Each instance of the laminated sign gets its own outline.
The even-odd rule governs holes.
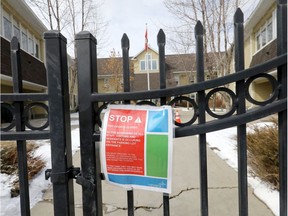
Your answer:
[[[106,180],[111,183],[125,187],[129,189],[133,188],[149,190],[166,193],[171,193],[172,161],[172,139],[173,141],[172,111],[171,107],[167,106],[160,107],[127,105],[111,105],[105,114],[102,131],[101,154],[102,165]]]

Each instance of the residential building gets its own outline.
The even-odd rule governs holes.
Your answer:
[[[133,64],[134,72],[134,78],[132,84],[132,91],[154,90],[160,88],[159,73],[159,56],[158,52],[149,46],[148,45],[147,51],[144,49],[142,50],[131,59],[131,63]],[[171,73],[171,72],[166,70],[166,87],[168,88],[174,86],[175,86],[175,82],[173,81],[173,77]]]
[[[131,57],[129,62],[130,66],[130,81],[131,91],[155,90],[160,88],[159,73],[159,53],[149,46],[147,51],[144,49],[133,57]],[[192,84],[197,82],[196,75],[196,54],[177,54],[173,55],[166,55],[165,58],[166,80],[166,87],[168,88]],[[119,57],[115,58],[100,58],[97,60],[98,74],[98,91],[102,93],[107,93],[123,91],[122,62],[122,58]],[[205,66],[205,79],[207,80],[212,79],[217,77],[217,65],[212,66],[214,67]],[[212,53],[208,53],[208,58],[212,57]],[[195,97],[194,94],[188,96]]]
[[[1,48],[1,70],[0,75],[1,89],[1,93],[11,93],[13,90],[10,54],[10,42],[13,36],[17,37],[20,44],[21,52],[21,63],[23,82],[23,92],[40,93],[47,92],[47,81],[45,63],[45,51],[44,32],[49,31],[46,27],[24,0],[1,0],[0,19],[1,26],[0,30]],[[77,80],[75,81],[76,77],[72,75],[74,67],[74,60],[67,54],[68,70],[69,70],[70,108],[72,110],[76,109],[78,105],[77,90]]]
[[[46,72],[44,64],[45,55],[44,50],[43,32],[47,31],[47,29],[44,25],[33,12],[24,0],[1,0],[0,18],[1,26],[0,30],[1,38],[1,93],[7,93],[12,92],[12,81],[10,53],[10,41],[14,35],[18,38],[21,48],[21,52],[23,84],[23,88],[24,92],[45,92],[47,89]]]
[[[244,28],[244,38],[245,60],[245,68],[249,68],[262,63],[277,56],[277,29],[276,31],[277,22],[276,1],[274,0],[264,1],[266,0],[260,0],[257,6],[245,23]],[[272,86],[269,81],[265,78],[257,78],[251,85],[249,89],[250,94],[253,99],[257,101],[263,101],[268,100],[272,92]],[[276,70],[272,71],[268,73],[273,76],[277,79],[276,74]]]

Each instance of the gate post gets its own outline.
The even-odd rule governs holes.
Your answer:
[[[130,42],[128,37],[126,33],[124,33],[122,38],[121,41],[122,54],[123,64],[123,76],[124,92],[130,92],[130,75],[129,60],[129,56]],[[134,216],[134,193],[133,189],[129,189],[128,191],[127,189],[127,200],[128,212],[128,216]],[[130,104],[130,101],[128,100],[124,100],[124,104]]]
[[[287,147],[287,109],[278,113],[278,125],[279,133],[278,131],[279,141],[279,180],[280,186],[279,190],[280,196],[280,216],[285,216],[288,214],[287,205],[288,207],[287,189],[288,185],[287,184],[287,171],[288,167],[287,156],[288,152]],[[277,52],[278,56],[287,53],[287,0],[278,0],[277,3]],[[279,99],[287,98],[287,64],[284,65],[277,68],[278,82],[280,83],[281,87],[279,91]]]
[[[98,140],[93,140],[93,135],[95,132],[95,114],[94,107],[91,101],[91,94],[98,91],[97,82],[97,63],[96,48],[97,42],[94,36],[86,31],[84,31],[77,34],[75,38],[77,49],[77,64],[78,78],[79,118],[80,136],[81,168],[82,176],[77,176],[77,183],[81,184],[82,186],[83,216],[102,216],[102,195],[101,176],[100,153],[100,135],[95,137]]]
[[[200,169],[200,185],[201,207],[201,216],[208,216],[208,191],[207,168],[207,153],[206,146],[207,148],[206,139],[206,134],[199,134],[199,147]],[[203,39],[204,31],[202,23],[198,21],[195,27],[196,49],[196,62],[197,78],[197,82],[202,82],[205,80],[204,73],[204,58]],[[205,96],[205,91],[199,91],[198,95],[199,119],[199,124],[205,124],[206,120]]]
[[[248,194],[247,171],[247,148],[246,127],[246,123],[241,125],[237,126],[237,141],[238,163],[238,188],[239,194],[238,192],[239,201],[238,199],[239,205],[239,216],[248,216]],[[234,16],[234,30],[235,52],[235,70],[236,72],[240,71],[244,69],[244,27],[243,23],[244,21],[244,17],[243,13],[239,7]],[[242,114],[246,112],[246,108],[245,97],[246,97],[244,89],[245,89],[245,79],[240,81],[236,82],[236,93],[238,100],[237,115]]]
[[[61,35],[58,31],[49,31],[44,34],[46,53],[46,63],[48,87],[49,99],[49,116],[50,130],[52,171],[47,173],[48,177],[51,177],[51,181],[53,184],[54,215],[59,216],[67,215],[71,216],[75,215],[74,207],[73,181],[70,177],[69,169],[72,168],[71,132],[70,121],[69,98],[68,75],[66,44],[66,38]]]
[[[26,216],[30,215],[29,187],[28,177],[27,158],[27,151],[26,140],[17,140],[17,147],[18,169],[19,180],[20,192],[20,197],[21,215]],[[13,37],[11,44],[11,64],[13,83],[13,93],[23,93],[22,76],[21,63],[20,46],[18,41],[16,37]],[[23,101],[14,102],[15,110],[15,119],[16,131],[25,131],[25,127],[23,115],[24,109]]]

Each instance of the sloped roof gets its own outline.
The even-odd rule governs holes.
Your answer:
[[[146,52],[144,47],[141,51],[134,56],[133,56],[132,60],[136,59],[138,56],[144,52]],[[148,45],[148,50],[150,50],[156,53],[157,55],[158,53],[158,51],[157,51]]]
[[[97,58],[97,69],[98,75],[109,75],[107,74],[108,72],[106,69],[105,71],[106,63],[107,65],[110,58]]]
[[[175,72],[185,72],[196,71],[196,54],[194,53],[190,54],[182,54],[170,55],[166,55],[165,59],[166,63],[166,69]],[[207,53],[207,57],[204,57],[204,67],[206,71],[209,67],[217,68],[217,61],[210,61],[211,59],[215,59],[215,54],[213,53]],[[224,57],[224,52],[222,52],[220,57]]]
[[[265,62],[277,56],[277,39],[275,39],[270,43],[268,44],[258,52],[252,57],[252,60],[250,64],[250,67],[252,67]]]
[[[180,72],[189,71],[194,71],[196,67],[195,62],[196,64],[195,58],[196,60],[196,54],[178,54],[174,55],[167,55],[165,56],[166,68],[168,70]]]
[[[122,57],[116,57],[114,58],[98,58],[97,61],[97,71],[99,76],[105,76],[111,75],[112,71],[113,70],[120,71],[124,70],[122,69],[123,61]],[[129,59],[130,63],[129,64],[131,68],[131,56]]]

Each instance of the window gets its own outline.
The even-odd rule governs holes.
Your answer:
[[[23,31],[22,34],[22,47],[26,52],[28,49],[28,40],[27,36]]]
[[[265,29],[261,31],[261,46],[265,46],[266,44],[266,29]]]
[[[35,45],[35,57],[39,58],[40,57],[39,54],[39,46],[37,42]]]
[[[16,36],[19,42],[20,40],[20,30],[17,26],[13,25],[13,32],[14,36]]]
[[[259,33],[256,37],[256,42],[257,50],[259,50],[261,46],[260,43],[261,43],[260,39],[260,35]]]
[[[35,56],[36,58],[40,58],[40,41],[36,39],[36,36],[32,34],[31,33],[28,29],[23,28],[23,26],[19,20],[15,19],[15,17],[4,10],[3,9],[2,21],[1,26],[3,35],[6,39],[10,41],[14,35],[15,36],[16,36],[18,40],[21,45],[21,49],[24,50],[30,54]]]
[[[156,59],[152,59],[152,55],[150,54],[146,54],[145,56],[145,60],[141,60],[140,63],[140,69],[141,71],[152,70],[157,70],[158,68],[158,61]]]
[[[273,37],[273,31],[272,20],[269,24],[268,22],[267,29],[267,41],[271,41]]]
[[[265,24],[261,26],[260,30],[255,34],[256,48],[256,50],[259,50],[275,38],[276,38],[276,22],[273,20],[276,20],[276,15],[274,11],[272,15],[272,16]]]
[[[4,17],[3,16],[4,20],[3,18],[4,32],[4,37],[9,40],[11,40],[12,36],[12,24],[10,20],[8,18]]]
[[[146,62],[143,60],[141,60],[140,63],[140,70],[142,71],[146,69]]]
[[[156,60],[152,60],[152,70],[157,70],[157,61]]]
[[[28,40],[28,52],[32,55],[34,55],[33,41],[30,37]]]

